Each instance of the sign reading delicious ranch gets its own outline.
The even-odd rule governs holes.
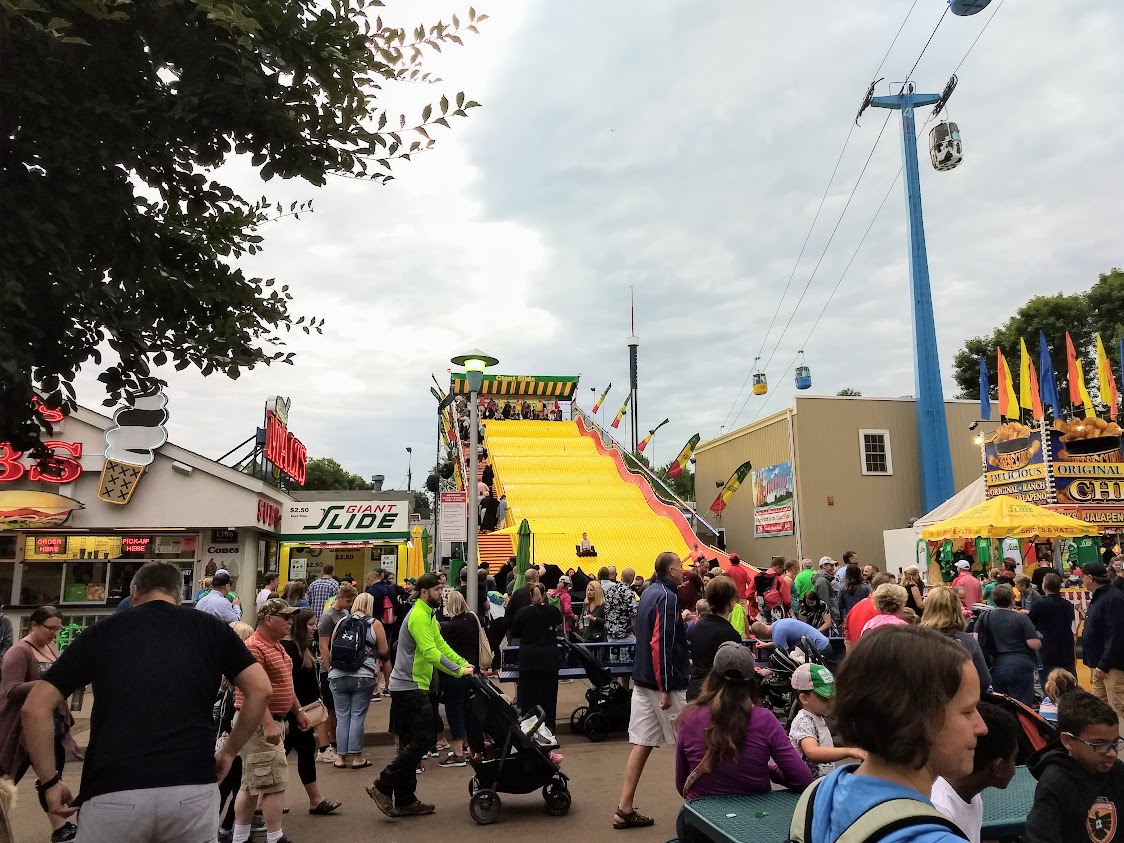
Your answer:
[[[371,541],[405,539],[409,537],[409,502],[405,500],[370,500],[366,501],[319,501],[290,504],[286,509],[281,522],[281,539],[289,541],[317,541],[334,540]]]

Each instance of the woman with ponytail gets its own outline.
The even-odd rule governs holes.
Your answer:
[[[727,641],[718,648],[709,674],[698,697],[684,708],[678,719],[675,764],[677,790],[687,799],[709,796],[763,793],[770,792],[773,779],[791,790],[802,790],[813,781],[812,773],[790,741],[782,725],[771,711],[763,707],[761,684],[756,672],[752,652],[742,644]],[[684,841],[704,840],[680,823],[678,838]],[[772,780],[770,773],[771,760],[776,766]]]
[[[563,616],[558,608],[547,601],[545,586],[539,581],[530,587],[531,603],[518,611],[508,632],[509,640],[518,640],[519,677],[518,682],[518,704],[521,712],[528,713],[537,705],[544,711],[546,726],[554,733],[559,679],[558,630],[563,625]]]

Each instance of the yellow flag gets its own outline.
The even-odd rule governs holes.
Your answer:
[[[1110,362],[1105,351],[1100,334],[1096,333],[1096,351],[1099,389],[1101,402],[1109,406],[1111,420],[1116,420],[1118,413],[1118,393]]]

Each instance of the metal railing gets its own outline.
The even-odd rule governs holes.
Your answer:
[[[676,495],[652,470],[625,448],[609,433],[579,407],[573,406],[574,414],[581,416],[587,427],[599,435],[603,444],[618,451],[626,463],[626,469],[642,475],[651,484],[656,495],[662,499],[666,496],[665,502],[691,514],[692,518],[717,538],[719,530],[710,524],[692,507]],[[629,463],[636,465],[636,471],[630,467]]]

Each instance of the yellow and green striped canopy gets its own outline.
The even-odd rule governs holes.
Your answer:
[[[484,396],[522,396],[567,401],[572,400],[576,392],[580,376],[484,375],[482,388],[480,394]],[[450,391],[454,394],[469,394],[467,379],[465,374],[451,374]]]

